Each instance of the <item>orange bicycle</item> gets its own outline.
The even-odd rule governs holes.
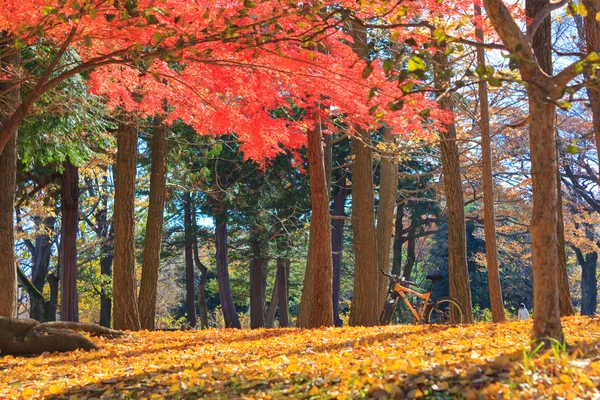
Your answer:
[[[430,301],[431,292],[436,281],[443,279],[443,275],[427,275],[426,278],[432,282],[427,293],[420,293],[407,288],[411,285],[416,285],[416,283],[407,280],[403,277],[399,277],[380,270],[381,273],[390,278],[391,288],[388,292],[384,306],[379,319],[380,324],[385,325],[390,323],[400,297],[405,303],[415,317],[415,323],[444,324],[459,324],[464,322],[464,314],[462,305],[455,299],[451,297],[444,297],[440,298],[435,301]],[[413,295],[424,300],[423,305],[414,307],[406,296],[406,294]]]

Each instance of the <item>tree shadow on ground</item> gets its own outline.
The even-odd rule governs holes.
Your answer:
[[[158,375],[175,375],[192,367],[189,365],[162,369],[139,374],[108,377],[86,385],[68,390],[51,398],[59,399],[74,396],[89,398],[100,397],[108,389],[101,386],[105,385],[117,386],[123,390],[135,390],[139,396],[144,397],[152,393],[156,383],[152,380]],[[354,340],[348,340],[316,346],[309,345],[292,350],[275,352],[261,359],[271,360],[283,356],[288,357],[305,353],[324,353],[333,352],[346,348],[352,349],[357,343],[361,345],[369,345],[379,341],[396,340],[401,340],[405,337],[415,335],[423,335],[423,330],[416,330],[407,332],[379,332]],[[179,398],[232,398],[261,389],[266,389],[281,382],[282,378],[275,377],[268,379],[234,381],[224,382],[218,393],[213,390],[205,392],[202,388],[192,387],[181,390],[171,395],[162,395],[166,397]],[[211,367],[214,371],[231,362],[228,358],[217,361],[205,361],[194,367],[197,371],[205,367]],[[247,336],[259,341],[261,337],[273,337],[297,331],[293,329],[286,329],[275,335],[269,331]],[[158,349],[147,352],[133,352],[137,356],[185,347],[181,346],[170,347],[166,346],[162,349]],[[243,363],[256,361],[256,355],[251,353],[242,355],[237,362]],[[444,326],[429,326],[426,333],[435,333],[451,328]],[[296,383],[303,384],[302,379],[296,379]],[[91,360],[82,360],[79,364],[84,364]],[[309,383],[307,379],[305,383]]]

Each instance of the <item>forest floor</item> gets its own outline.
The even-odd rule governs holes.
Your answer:
[[[362,397],[389,398],[548,398],[552,394],[564,398],[598,398],[600,394],[600,318],[572,317],[562,320],[569,347],[534,353],[530,349],[531,322],[483,323],[467,326],[415,326],[409,325],[366,328],[343,328],[312,330],[286,329],[254,330],[219,330],[172,332],[137,332],[116,340],[92,339],[101,347],[99,351],[46,354],[31,358],[0,356],[0,399],[66,398],[70,399],[105,398],[147,399],[160,398],[208,399],[253,398],[354,398]]]

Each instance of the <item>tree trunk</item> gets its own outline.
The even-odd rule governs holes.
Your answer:
[[[61,259],[60,280],[61,290],[60,294],[61,298],[61,320],[66,321],[79,322],[78,309],[77,280],[77,236],[79,219],[78,215],[79,195],[79,181],[78,168],[68,160],[64,164],[65,170],[63,174],[62,189],[61,194],[62,198],[61,245]]]
[[[114,303],[113,316],[113,325],[115,329],[124,330],[140,330],[137,296],[137,289],[135,249],[135,217],[134,212],[136,168],[138,149],[137,143],[138,137],[137,126],[130,123],[121,122],[118,127],[117,140],[117,151],[114,208],[114,244],[113,299]]]
[[[101,286],[100,305],[100,325],[107,328],[111,328],[112,310],[112,297],[110,288],[112,279],[112,269],[114,249],[114,225],[108,219],[108,180],[105,176],[104,181],[104,191],[98,194],[102,197],[102,206],[98,208],[95,216],[97,227],[97,232],[98,236],[101,241],[101,247],[100,268],[102,280]]]
[[[480,122],[482,157],[483,187],[484,203],[484,231],[486,251],[486,260],[488,276],[489,293],[493,322],[502,322],[506,320],[499,271],[499,265],[496,236],[495,208],[494,207],[495,200],[493,174],[493,161],[490,130],[490,119],[487,81],[480,81],[479,86]],[[484,48],[480,47],[477,50],[477,55],[478,65],[485,67],[486,64]],[[476,28],[476,36],[482,43],[484,40],[484,34],[482,28]],[[482,15],[481,8],[476,2],[475,7],[475,15]]]
[[[277,270],[271,298],[269,305],[265,314],[265,328],[273,328],[274,324],[275,316],[279,299],[279,288],[278,290],[279,282],[278,284],[279,275],[278,271],[279,267],[279,262],[278,260]]]
[[[296,324],[300,328],[312,328],[312,318],[314,283],[314,274],[313,251],[314,246],[313,241],[314,233],[312,229],[309,232],[309,237],[307,249],[307,261],[300,303],[300,308]],[[332,310],[333,312],[333,305]]]
[[[597,276],[596,274],[597,268],[598,252],[593,252],[585,254],[578,248],[574,247],[578,263],[581,267],[581,315],[595,315],[597,306]]]
[[[205,294],[208,269],[201,261],[199,257],[197,234],[197,225],[195,205],[192,210],[194,230],[193,250],[194,260],[197,267],[200,273],[200,277],[198,287],[198,305],[200,316],[201,329],[208,329],[208,314],[206,296],[206,292]]]
[[[250,325],[251,329],[261,328],[265,327],[265,298],[267,270],[268,260],[255,254],[250,262]]]
[[[190,327],[196,327],[195,289],[193,252],[194,248],[194,228],[192,214],[192,210],[195,206],[192,201],[192,197],[189,192],[183,194],[184,216],[185,253],[186,299],[186,314],[187,322]]]
[[[142,329],[153,330],[155,325],[156,304],[162,235],[163,219],[165,199],[167,167],[166,165],[168,128],[161,119],[156,118],[153,132],[151,148],[151,169],[149,203],[143,254],[141,284],[140,283],[139,303],[140,323]],[[193,275],[193,264],[192,266],[192,277]]]
[[[473,319],[470,284],[467,262],[465,217],[464,212],[464,198],[461,179],[460,163],[458,145],[456,139],[456,128],[454,123],[445,124],[445,131],[440,132],[441,140],[440,146],[441,150],[445,193],[448,217],[449,280],[450,296],[455,297],[462,305],[465,312],[465,322],[472,323]],[[441,50],[434,55],[436,80],[436,90],[441,93],[450,85],[448,74],[440,75],[448,69],[448,57]],[[453,106],[451,94],[446,94],[438,101],[441,109],[453,112]]]
[[[310,322],[310,327],[314,328],[322,326],[333,326],[332,281],[333,270],[331,240],[331,223],[329,209],[329,190],[327,183],[324,161],[323,140],[319,116],[315,110],[315,127],[308,131],[307,157],[308,158],[312,211],[310,227],[312,239],[312,252],[311,256],[313,267],[313,279],[312,306]]]
[[[396,213],[395,230],[393,246],[393,255],[392,268],[391,273],[395,275],[399,275],[402,268],[402,251],[403,245],[406,240],[403,234],[403,226],[404,208],[404,204],[399,204],[396,208]],[[403,276],[407,279],[409,277]]]
[[[397,176],[397,164],[392,155],[382,155],[380,163],[380,178],[379,199],[377,213],[376,242],[377,246],[377,269],[390,273],[390,256],[393,232],[394,216],[394,211],[397,194],[398,181]],[[382,309],[385,301],[389,279],[382,274],[378,274],[379,279],[378,290],[379,300],[378,309]],[[387,143],[393,143],[393,138],[390,127],[383,127],[383,141]]]
[[[42,232],[35,237],[35,245],[28,247],[32,250],[31,269],[31,283],[33,288],[28,285],[23,285],[28,292],[30,305],[30,318],[42,322],[46,322],[46,301],[43,296],[44,289],[48,274],[53,243],[52,238],[45,232],[52,232],[55,228],[55,217],[34,217],[34,223]]]
[[[241,329],[241,325],[234,305],[229,282],[228,260],[227,251],[227,232],[226,217],[222,215],[216,217],[216,266],[217,278],[219,289],[219,296],[225,323],[225,327]]]
[[[407,258],[406,263],[403,270],[403,275],[405,279],[410,280],[416,259],[416,238],[412,237],[408,239],[407,250]]]
[[[279,303],[279,327],[281,328],[289,326],[289,310],[288,306],[289,302],[289,282],[290,264],[290,260],[286,258],[278,258],[277,263],[277,278],[276,280]]]
[[[588,13],[584,19],[585,41],[588,54],[600,51],[600,21],[596,21],[596,16],[600,11],[600,0],[583,0],[583,3]],[[587,87],[587,93],[591,106],[594,127],[595,139],[597,150],[600,155],[600,92],[597,87]]]
[[[557,194],[556,198],[557,202],[557,224],[556,228],[557,232],[558,278],[559,296],[560,311],[561,315],[574,315],[575,312],[571,301],[568,280],[568,275],[566,267],[566,245],[564,235],[564,229],[562,199],[561,182],[558,160],[556,164],[556,182]],[[552,53],[552,33],[551,18],[547,17],[537,30],[532,42],[532,47],[539,65],[544,72],[551,76],[553,74]],[[533,18],[544,7],[551,2],[548,0],[526,0],[525,8],[527,18]],[[558,137],[556,137],[557,142],[558,144]],[[556,157],[558,159],[558,151]]]
[[[104,327],[111,328],[112,301],[112,296],[108,292],[106,287],[103,287],[101,292],[100,317],[100,325]],[[112,265],[113,261],[112,250],[113,252],[112,239],[111,244],[103,249],[110,250],[110,254],[103,251],[103,255],[100,260],[101,275],[108,279],[112,276]]]
[[[377,268],[374,201],[373,188],[373,160],[371,136],[369,132],[357,127],[351,146],[354,159],[352,163],[352,211],[353,245],[355,260],[353,295],[349,323],[353,326],[373,326],[378,324],[377,318],[378,312],[378,284],[379,280]],[[366,28],[352,20],[351,26],[354,42],[353,49],[358,56],[363,59],[368,59],[367,38]]]
[[[557,225],[558,221],[557,214],[556,148],[555,131],[556,111],[554,103],[548,101],[542,89],[536,85],[528,85],[527,90],[531,117],[530,132],[531,174],[532,178],[533,206],[530,228],[532,243],[532,253],[534,288],[534,308],[535,314],[533,328],[533,335],[534,339],[552,338],[564,342],[560,318],[557,265],[558,255]],[[551,342],[545,341],[547,346]]]
[[[17,133],[16,130],[0,154],[0,206],[0,316],[11,317],[17,317],[17,275],[15,255],[14,216],[14,201],[16,189],[16,166],[17,160],[16,155]],[[2,102],[0,109],[0,124],[10,117],[19,104],[19,87],[16,82],[4,80],[0,84],[0,98]],[[0,59],[0,71],[13,70],[18,71],[20,67],[20,58],[18,52],[14,54],[6,49],[14,47],[12,41],[0,36],[5,40],[0,49],[9,54]]]
[[[340,169],[338,178],[336,184],[337,190],[333,199],[333,216],[341,218],[332,219],[332,252],[333,274],[332,286],[333,296],[333,313],[335,326],[342,326],[342,322],[339,316],[339,305],[340,299],[341,277],[342,258],[343,248],[343,235],[345,220],[341,217],[345,217],[345,204],[348,191],[347,186],[347,177],[345,169]]]

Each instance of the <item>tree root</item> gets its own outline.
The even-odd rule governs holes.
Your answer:
[[[88,350],[98,349],[96,345],[87,338],[76,332],[85,332],[93,336],[101,336],[111,338],[121,337],[127,333],[102,327],[97,325],[62,321],[57,321],[42,323],[32,319],[21,319],[0,317],[0,355],[33,355],[45,352],[67,352],[79,349]]]

